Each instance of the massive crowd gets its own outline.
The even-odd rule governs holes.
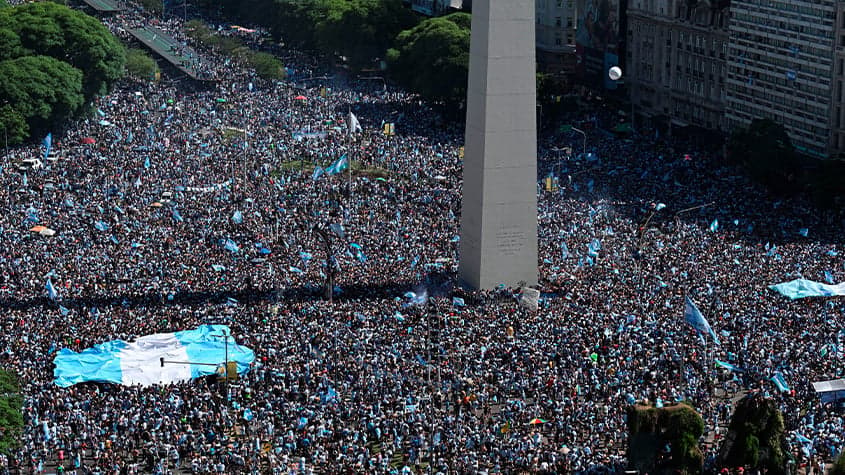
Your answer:
[[[791,453],[798,465],[830,459],[842,450],[845,428],[840,411],[820,403],[809,383],[843,376],[842,305],[833,299],[786,300],[766,287],[799,275],[821,281],[825,271],[842,281],[841,215],[816,210],[798,199],[774,199],[717,158],[681,141],[651,140],[648,133],[627,141],[603,133],[614,117],[591,113],[571,117],[587,126],[589,156],[559,155],[557,148],[581,148],[581,135],[555,134],[541,139],[538,183],[540,236],[541,309],[534,313],[519,305],[517,288],[468,293],[454,285],[459,237],[462,126],[445,121],[414,96],[376,82],[341,79],[302,80],[329,72],[306,55],[287,51],[286,62],[300,80],[268,83],[220,59],[206,65],[226,79],[213,84],[124,82],[97,104],[98,114],[55,136],[52,148],[58,158],[40,169],[16,170],[19,160],[43,156],[43,146],[14,147],[2,158],[0,180],[0,303],[3,307],[0,366],[16,371],[23,383],[25,427],[21,449],[0,460],[0,469],[73,473],[515,473],[610,473],[626,465],[625,409],[630,400],[692,400],[705,419],[707,440],[720,438],[737,391],[759,391],[777,399],[785,414]],[[256,351],[253,369],[228,387],[210,380],[146,388],[87,383],[61,389],[53,384],[52,361],[58,348],[81,350],[101,342],[193,328],[204,323],[228,323],[238,343]],[[695,299],[722,341],[703,343],[683,320],[684,296]],[[322,298],[328,257],[318,230],[342,224],[331,245],[337,272],[333,301]],[[329,165],[344,153],[370,171],[313,177],[314,164]],[[780,393],[767,378],[780,370],[792,391]],[[351,110],[360,119],[364,132],[349,136],[346,120]],[[541,180],[551,170],[559,176],[560,189],[545,191]],[[423,305],[409,305],[408,290],[430,296]],[[740,375],[714,365],[717,359],[745,369]],[[53,237],[29,232],[37,224],[56,231]],[[50,277],[59,300],[47,299],[45,281]],[[705,457],[711,465],[719,444],[707,444]],[[395,122],[396,135],[384,135],[381,122]],[[179,21],[158,25],[176,34]],[[813,441],[812,448],[795,441],[798,434]]]

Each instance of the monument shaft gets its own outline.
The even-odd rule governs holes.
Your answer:
[[[465,144],[459,273],[465,284],[476,289],[489,289],[501,284],[511,286],[520,283],[533,284],[537,282],[537,219],[535,23],[534,0],[479,0],[473,4]]]

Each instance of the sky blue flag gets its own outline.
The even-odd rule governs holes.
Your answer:
[[[303,274],[304,272],[304,271],[294,266],[290,266],[288,271],[299,274]]]
[[[803,228],[799,229],[799,234],[804,237],[808,237],[809,230],[807,229],[809,228]]]
[[[655,211],[659,211],[665,208],[666,208],[666,204],[662,203],[658,203],[655,208]]]
[[[684,319],[702,335],[706,334],[711,336],[716,344],[717,345],[721,344],[716,334],[712,329],[707,321],[700,312],[692,300],[687,296],[685,299]]]
[[[331,223],[329,226],[330,230],[341,239],[345,239],[345,231],[343,225],[338,223]]]
[[[787,282],[769,286],[769,288],[776,291],[781,294],[786,296],[793,300],[810,297],[822,297],[845,296],[845,283],[831,285],[804,279],[796,279]]]
[[[145,158],[144,167],[145,169],[149,169],[151,165],[150,162],[150,158],[148,157]]]
[[[463,298],[457,297],[453,297],[452,302],[454,307],[463,307],[465,306],[465,302]]]
[[[181,215],[177,208],[173,207],[175,208],[172,208],[172,215],[173,219],[177,222],[183,222],[184,220]]]
[[[27,175],[28,174],[24,173],[22,179],[22,186],[26,187],[28,186],[28,182]]]
[[[102,231],[107,231],[109,228],[108,224],[102,221],[96,221],[94,226],[97,230]]]
[[[788,386],[780,372],[775,372],[773,376],[770,379],[781,392],[789,392],[790,390],[789,386]]]
[[[825,279],[828,284],[834,284],[835,282],[834,278],[831,272],[826,270],[824,273]]]
[[[349,168],[349,163],[347,158],[347,154],[344,154],[339,158],[327,168],[325,170],[326,174],[331,175],[335,175],[340,173]]]
[[[213,270],[217,272],[221,272],[226,270],[226,267],[218,264],[212,264],[211,266],[212,270]]]
[[[134,136],[132,130],[129,130],[129,131],[126,137],[126,141],[127,143],[131,143],[133,140]]]
[[[561,244],[561,250],[562,258],[565,259],[569,257],[570,253],[567,245],[564,241]]]
[[[367,260],[367,258],[364,253],[363,254],[362,248],[359,244],[355,243],[350,243],[350,245],[353,249],[353,254],[359,261],[363,263]]]
[[[131,342],[116,340],[101,343],[78,353],[66,348],[59,350],[54,359],[54,383],[62,388],[89,381],[127,385],[153,386],[161,384],[165,385],[189,380],[215,374],[226,360],[235,362],[239,375],[248,371],[255,358],[254,352],[248,348],[237,344],[234,338],[222,338],[230,333],[229,327],[222,325],[203,325],[195,329],[171,333],[164,333],[142,336]],[[210,363],[212,365],[203,365],[168,363],[168,361],[182,361]],[[165,359],[165,365],[161,365],[160,358]]]
[[[332,387],[328,387],[326,391],[321,394],[320,398],[322,404],[326,404],[333,401],[337,399],[338,394]]]
[[[311,259],[313,258],[313,255],[310,253],[302,251],[300,251],[299,254],[302,261],[306,267]]]
[[[730,363],[724,362],[719,360],[715,360],[715,364],[718,366],[725,368],[731,371],[738,372],[744,372],[744,370]]]
[[[63,316],[67,316],[70,312],[71,311],[67,308],[60,305],[59,308],[60,312],[62,315]]]
[[[48,133],[43,140],[43,144],[45,148],[45,156],[44,154],[45,160],[49,155],[51,150],[52,142],[52,134]]]
[[[226,239],[223,244],[224,249],[225,249],[233,253],[235,253],[239,252],[239,247],[234,241],[230,239]]]
[[[588,255],[591,256],[596,257],[598,254],[598,252],[601,248],[601,244],[599,240],[597,239],[593,239],[589,245],[588,243]]]
[[[50,279],[48,279],[45,286],[48,296],[51,300],[56,300],[58,296],[57,292],[52,283]]]
[[[312,180],[316,181],[317,180],[325,173],[325,171],[322,167],[318,166],[316,166],[313,172],[312,176]]]
[[[231,219],[233,223],[238,224],[242,224],[243,220],[243,216],[241,212],[242,211],[236,210],[232,216]]]
[[[717,231],[719,226],[718,219],[714,219],[709,226],[709,230],[712,232],[716,232]]]

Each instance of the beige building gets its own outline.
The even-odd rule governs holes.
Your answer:
[[[554,74],[570,71],[575,58],[575,34],[577,25],[576,0],[536,0],[535,6],[536,16],[536,41],[538,66],[541,71]]]
[[[845,61],[845,19],[843,2],[834,0],[734,0],[731,5],[732,20],[730,27],[731,38],[728,59],[726,119],[729,127],[745,126],[754,118],[771,118],[785,127],[794,145],[805,154],[822,157],[836,156],[845,151],[845,120],[842,109],[843,99],[843,65]]]
[[[641,120],[654,125],[695,126],[717,130],[724,130],[726,58],[728,48],[729,0],[628,0],[627,29],[628,40],[626,70],[623,77],[628,88],[636,117],[634,125],[639,125]]]

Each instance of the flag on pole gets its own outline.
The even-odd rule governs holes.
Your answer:
[[[322,167],[318,166],[314,169],[312,176],[312,181],[317,181],[324,173],[325,175],[325,171]]]
[[[347,120],[348,134],[353,135],[357,132],[362,132],[362,128],[356,116],[350,111]]]
[[[789,386],[788,386],[780,372],[775,372],[773,376],[770,379],[781,392],[789,392],[790,390]]]
[[[712,329],[707,321],[700,312],[692,300],[687,296],[685,299],[685,304],[684,317],[685,321],[695,328],[701,335],[706,334],[710,335],[718,346],[721,344],[718,337]]]
[[[331,223],[329,226],[330,230],[341,239],[345,239],[345,231],[342,225],[343,224],[335,223]]]
[[[52,143],[52,134],[48,133],[43,140],[43,144],[45,148],[45,156],[44,154],[45,159],[48,157],[51,149]]]
[[[718,219],[714,219],[709,226],[709,230],[712,232],[716,232],[717,231],[719,226]]]
[[[58,296],[57,292],[54,287],[50,279],[48,279],[45,286],[48,296],[51,300],[56,300]]]
[[[327,168],[325,169],[325,173],[329,175],[333,175],[338,174],[349,168],[349,163],[347,158],[347,154],[344,154],[339,158]]]

